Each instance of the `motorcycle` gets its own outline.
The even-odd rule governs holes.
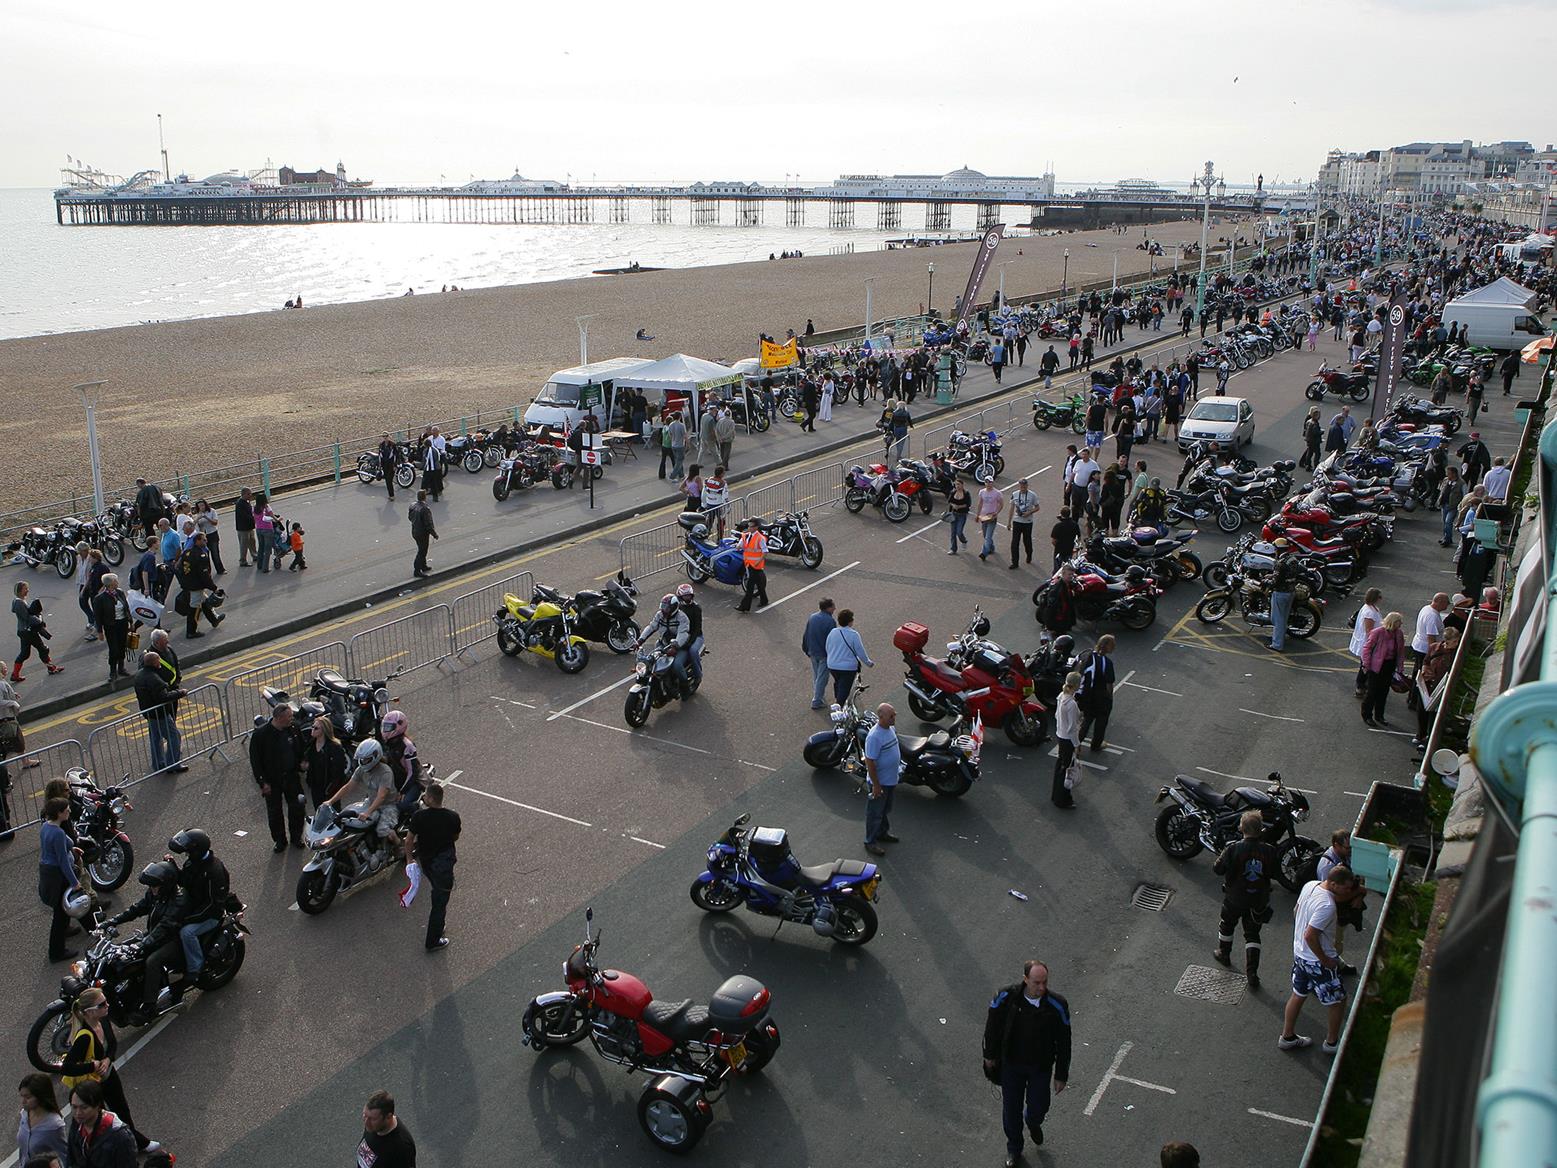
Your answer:
[[[798,558],[803,567],[814,570],[819,567],[823,561],[824,550],[822,542],[814,533],[806,510],[795,512],[785,512],[765,524],[768,554]]]
[[[637,655],[634,670],[634,682],[628,689],[624,709],[625,720],[630,727],[639,728],[647,723],[651,709],[661,709],[673,700],[685,700],[695,694],[701,683],[701,669],[689,668],[685,695],[673,669],[677,648],[667,639],[663,639],[653,649],[641,649]],[[707,655],[706,647],[700,655]]]
[[[1361,402],[1367,400],[1370,392],[1368,373],[1364,372],[1347,373],[1339,370],[1332,370],[1322,363],[1315,378],[1305,389],[1305,394],[1310,400],[1321,401],[1327,396],[1349,397],[1351,401]]]
[[[1274,545],[1250,534],[1229,546],[1222,558],[1206,566],[1203,580],[1208,590],[1227,588],[1230,575],[1236,571],[1246,578],[1262,576],[1274,571],[1277,550]],[[1332,557],[1305,551],[1302,555],[1303,577],[1313,595],[1320,596],[1331,585],[1344,594],[1352,583],[1366,572],[1363,557],[1351,555],[1348,547],[1344,556]]]
[[[1169,523],[1184,522],[1197,524],[1214,519],[1219,529],[1228,534],[1236,533],[1244,524],[1243,511],[1232,503],[1230,493],[1219,485],[1197,493],[1178,490],[1168,490],[1168,506],[1166,518]]]
[[[395,463],[394,478],[396,486],[401,489],[410,489],[417,481],[416,454],[415,447],[407,443],[396,443],[400,459]],[[378,452],[374,450],[360,453],[357,461],[356,474],[362,484],[370,484],[383,480],[384,474]]]
[[[1324,849],[1318,841],[1298,835],[1295,826],[1308,818],[1309,804],[1303,794],[1285,787],[1279,772],[1271,772],[1266,790],[1246,785],[1224,794],[1205,783],[1184,775],[1177,776],[1173,786],[1162,786],[1155,802],[1172,801],[1156,816],[1155,836],[1164,853],[1177,860],[1188,860],[1204,849],[1218,855],[1227,846],[1242,838],[1238,822],[1245,811],[1258,810],[1262,820],[1262,839],[1278,848],[1277,880],[1292,893],[1301,891],[1303,881]]]
[[[555,447],[531,443],[518,450],[504,455],[498,462],[498,473],[493,481],[492,490],[494,498],[498,501],[504,501],[514,489],[526,489],[550,477],[553,467],[557,460],[558,453]]]
[[[486,433],[479,431],[472,435],[447,438],[444,460],[446,466],[461,465],[468,474],[476,474],[481,472],[485,466],[485,455]]]
[[[759,914],[811,926],[817,935],[845,945],[864,945],[870,941],[879,927],[873,903],[882,878],[876,865],[843,859],[811,867],[802,867],[792,853],[785,829],[749,826],[750,814],[742,814],[707,851],[707,868],[691,883],[690,898],[702,910],[713,913],[728,912],[742,904]]]
[[[882,464],[872,464],[868,470],[858,465],[852,466],[845,476],[843,505],[852,514],[859,514],[867,503],[879,507],[889,522],[902,523],[911,515],[916,498],[922,511],[928,515],[932,505],[928,476],[919,464],[906,463],[890,470]]]
[[[1441,426],[1445,433],[1452,435],[1458,432],[1464,421],[1464,412],[1455,407],[1438,406],[1411,395],[1401,395],[1390,402],[1390,416],[1401,422],[1409,422],[1418,426],[1433,425]]]
[[[1141,632],[1156,621],[1157,601],[1163,590],[1152,581],[1144,566],[1130,565],[1121,577],[1111,576],[1084,559],[1078,558],[1072,562],[1076,569],[1076,579],[1071,588],[1071,600],[1078,618],[1090,622],[1117,620],[1127,629]],[[1057,585],[1057,575],[1035,589],[1032,597],[1035,607],[1035,619],[1042,623],[1047,589]]]
[[[679,524],[687,534],[681,554],[687,577],[694,583],[701,583],[711,578],[722,584],[739,585],[743,583],[745,575],[744,557],[735,537],[731,536],[716,542],[709,539],[709,516],[701,512],[684,512],[677,516]]]
[[[926,786],[941,797],[961,797],[979,777],[980,743],[973,735],[937,730],[925,738],[897,735],[904,765],[900,778],[902,785]],[[860,709],[855,702],[869,686],[857,683],[846,705],[833,704],[830,714],[832,728],[809,736],[802,756],[807,765],[819,770],[839,769],[856,777],[856,793],[862,792],[869,786],[863,751],[866,737],[878,721],[874,712]],[[959,712],[952,730],[960,730],[967,703],[983,695],[976,691],[946,697]]]
[[[557,602],[548,600],[526,605],[514,594],[504,594],[504,606],[494,614],[498,647],[505,656],[516,657],[525,650],[552,660],[564,674],[578,674],[588,665],[590,648],[574,627],[574,614]]]
[[[1193,580],[1201,575],[1203,567],[1199,558],[1186,547],[1196,535],[1195,531],[1165,535],[1157,527],[1137,527],[1124,536],[1109,538],[1098,532],[1086,546],[1087,560],[1111,572],[1123,572],[1133,564],[1139,564],[1149,572],[1161,588],[1166,589],[1178,580]]]
[[[1057,403],[1050,403],[1037,396],[1032,399],[1033,411],[1033,424],[1039,431],[1047,431],[1051,426],[1068,427],[1074,434],[1082,434],[1085,429],[1086,403],[1079,392]]]
[[[81,520],[70,516],[60,521],[59,527],[64,538],[72,544],[84,542],[102,552],[104,560],[111,568],[122,564],[125,552],[123,539],[112,526],[110,513],[106,512],[93,520]]]
[[[13,562],[23,563],[32,568],[53,566],[61,579],[69,579],[76,570],[77,560],[74,543],[67,539],[62,527],[48,528],[35,526],[22,533],[21,538],[7,545],[7,554],[13,556]]]
[[[169,986],[162,986],[151,1018],[145,1015],[143,984],[145,955],[140,944],[143,933],[119,942],[117,929],[103,924],[90,930],[95,940],[82,959],[75,961],[61,981],[59,994],[32,1025],[27,1040],[28,1059],[39,1072],[58,1075],[68,1054],[75,1025],[70,1008],[87,988],[100,988],[107,998],[109,1017],[117,1027],[145,1026],[174,1009],[183,998]],[[198,939],[206,959],[192,986],[206,992],[221,989],[231,982],[243,964],[246,947],[244,935],[251,932],[242,921],[243,905],[231,895],[216,927]]]
[[[108,894],[122,886],[134,869],[134,849],[129,837],[121,828],[121,817],[134,808],[123,789],[115,784],[101,789],[89,771],[73,766],[66,771],[72,822],[75,826],[84,867],[95,891]]]
[[[1000,453],[1001,447],[998,434],[994,431],[987,431],[981,434],[971,435],[954,429],[949,436],[947,450],[944,456],[945,463],[957,474],[968,474],[981,484],[991,483],[1005,470],[1005,460]]]
[[[529,1001],[521,1021],[522,1042],[538,1054],[550,1047],[572,1046],[588,1037],[596,1052],[607,1061],[651,1075],[636,1108],[642,1130],[662,1149],[684,1154],[698,1142],[713,1119],[711,1107],[732,1075],[757,1073],[769,1063],[780,1047],[780,1032],[769,1016],[770,990],[748,975],[733,975],[718,988],[706,1006],[687,1001],[657,1002],[646,984],[630,973],[598,967],[599,932],[591,935],[593,911],[588,909],[584,944],[576,946],[564,965],[565,990],[544,993]]]
[[[1220,623],[1237,608],[1247,625],[1258,627],[1272,627],[1269,581],[1246,576],[1241,571],[1229,572],[1226,587],[1208,591],[1194,609],[1196,618],[1206,624]],[[1324,609],[1323,602],[1313,597],[1308,583],[1300,581],[1295,587],[1291,610],[1288,618],[1286,635],[1298,639],[1307,639],[1315,635],[1321,626]]]
[[[583,590],[570,596],[546,585],[536,584],[533,589],[531,605],[549,603],[568,611],[575,631],[587,641],[606,644],[615,654],[626,654],[636,646],[640,631],[638,624],[631,619],[635,613],[637,590],[628,576],[619,572],[615,580],[608,581],[603,590]]]
[[[325,668],[311,680],[309,699],[295,701],[286,690],[268,686],[261,687],[261,697],[272,711],[279,705],[291,704],[298,732],[306,736],[317,718],[328,717],[333,725],[336,739],[350,751],[362,742],[378,735],[382,719],[389,706],[388,678],[378,682],[346,678],[337,671]],[[255,716],[255,728],[269,720],[269,714]]]
[[[374,822],[360,817],[368,802],[360,800],[338,811],[329,803],[322,804],[305,826],[304,843],[312,854],[300,875],[296,887],[297,907],[306,915],[318,915],[324,912],[338,895],[380,871],[398,865],[402,854],[400,844],[405,832],[405,823],[398,824],[394,844],[379,836]]]
[[[127,541],[138,550],[144,551],[146,547],[146,538],[137,507],[132,501],[120,500],[110,505],[104,513],[97,517],[98,524],[106,532],[112,532],[118,535],[122,541]]]
[[[1026,659],[984,638],[990,626],[977,608],[973,620],[960,638],[947,646],[955,658],[939,659],[923,654],[928,640],[928,628],[913,622],[903,624],[895,631],[892,644],[902,652],[907,669],[904,682],[911,711],[923,721],[934,722],[949,716],[975,716],[985,725],[999,725],[1013,743],[1023,747],[1039,746],[1049,738],[1048,709],[1034,694],[1034,679]]]
[[[564,450],[560,459],[551,466],[550,476],[553,487],[558,490],[568,489],[574,484],[575,480],[585,474],[585,468],[579,467],[579,453],[571,450]],[[602,445],[596,448],[601,460],[598,464],[587,466],[588,478],[598,481],[603,478],[606,466],[611,465],[613,461],[610,448]]]

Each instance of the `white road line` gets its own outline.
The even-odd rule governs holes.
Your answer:
[[[1115,1074],[1114,1081],[1126,1083],[1140,1087],[1165,1093],[1172,1095],[1176,1094],[1176,1090],[1171,1088],[1126,1076]]]
[[[899,545],[919,537],[941,525],[942,520],[937,520],[923,528],[913,532],[895,541]]]
[[[1367,798],[1367,792],[1343,791],[1343,794],[1354,797]]]
[[[1373,727],[1367,727],[1368,732],[1375,733],[1398,736],[1415,737],[1412,732]]]
[[[638,842],[657,849],[664,850],[667,846],[662,844],[636,836],[627,837],[634,842]]]
[[[492,699],[496,701],[500,701],[532,710],[537,709],[536,705],[519,700],[497,695],[491,695]]]
[[[646,734],[624,727],[603,723],[575,715],[568,715],[569,720],[577,721],[598,728],[631,735],[636,738],[659,743],[702,754],[712,756],[715,752],[676,741]],[[776,768],[740,759],[735,759],[740,764],[764,771],[773,772]]]
[[[1255,782],[1256,780],[1248,776],[1241,775],[1222,772],[1201,766],[1197,766],[1195,769],[1202,772],[1242,782]]]
[[[591,823],[478,789],[445,780],[445,785],[523,809],[588,828],[594,827]]]
[[[1180,697],[1184,696],[1180,693],[1129,681],[1119,683],[1121,687],[1126,685],[1146,691],[1162,694],[1168,696]]]
[[[552,721],[570,714],[575,710],[633,681],[636,675],[631,673],[617,682],[586,697],[561,710],[548,715],[547,722]]]
[[[1105,752],[1117,754],[1130,753],[1135,753],[1134,748],[1116,745],[1111,743],[1105,743],[1104,750]]]
[[[858,566],[862,561],[855,561],[823,577],[819,578],[789,594],[757,610],[758,615],[768,612],[789,600],[806,592]]]
[[[1253,1115],[1309,1129],[1313,1126],[1311,1121],[1296,1118],[1254,1108],[1248,1108],[1247,1113]]]
[[[1118,1070],[1125,1057],[1133,1047],[1133,1043],[1125,1042],[1117,1053],[1084,1110],[1084,1116],[1093,1116],[1110,1082],[1118,1081],[1175,1096],[1176,1091],[1171,1088],[1118,1074]]]
[[[1312,795],[1316,795],[1320,792],[1316,790],[1292,786],[1287,786],[1286,789]]]
[[[1298,723],[1304,722],[1304,719],[1293,717],[1272,714],[1240,707],[1237,711],[1256,716],[1258,716],[1274,720],[1279,720]]]
[[[1109,771],[1109,767],[1082,759],[1077,759],[1083,767],[1089,768],[1100,771]],[[1058,758],[1058,748],[1056,744],[1048,753],[1048,757]]]
[[[1128,685],[1133,677],[1134,677],[1137,671],[1136,669],[1131,669],[1125,676],[1122,681],[1117,684]]]
[[[455,769],[442,778],[442,782],[452,782],[460,777],[464,773],[462,769]]]

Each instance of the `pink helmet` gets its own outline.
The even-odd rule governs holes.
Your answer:
[[[385,714],[381,724],[381,737],[386,740],[404,736],[408,726],[408,719],[406,714],[398,710],[391,710]]]

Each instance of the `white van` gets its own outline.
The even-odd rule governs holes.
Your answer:
[[[610,418],[608,411],[611,405],[615,380],[632,374],[654,363],[654,359],[617,357],[554,372],[523,414],[523,422],[528,426],[550,425],[558,430],[576,425],[585,412],[579,405],[581,388],[592,384],[601,386],[603,391],[602,405],[595,410],[603,428],[609,428]]]
[[[1502,350],[1521,349],[1532,340],[1550,334],[1551,328],[1536,312],[1537,295],[1506,277],[1450,301],[1443,311],[1443,319],[1465,325],[1468,343]]]

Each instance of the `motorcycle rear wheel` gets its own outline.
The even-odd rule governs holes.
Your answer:
[[[663,1150],[683,1154],[691,1150],[703,1136],[709,1121],[670,1093],[657,1090],[647,1090],[640,1099],[637,1108],[640,1125],[652,1141]]]
[[[638,694],[629,693],[625,703],[624,716],[627,723],[630,727],[637,728],[641,727],[647,723],[651,709],[650,689],[646,688]]]
[[[1219,623],[1230,614],[1232,607],[1230,598],[1219,590],[1209,593],[1198,603],[1194,611],[1195,617],[1203,623],[1212,624]]]
[[[909,690],[908,701],[911,712],[922,721],[931,722],[936,722],[945,717],[947,712]]]
[[[1203,566],[1198,556],[1191,552],[1181,550],[1174,558],[1174,565],[1179,579],[1186,580],[1193,580],[1199,578],[1203,573]]]
[[[850,514],[858,514],[862,511],[867,499],[866,493],[856,490],[846,491],[843,502],[846,509]]]
[[[1316,634],[1321,624],[1321,620],[1311,603],[1293,607],[1288,620],[1287,635],[1299,639],[1308,639]]]
[[[61,1002],[56,1002],[46,1009],[31,1027],[27,1042],[27,1051],[30,1063],[39,1071],[48,1074],[59,1074],[71,1044],[72,1022],[68,1006]]]
[[[234,979],[244,963],[246,952],[245,938],[240,934],[234,939],[231,950],[227,958],[221,961],[208,961],[202,970],[196,984],[203,991],[217,990],[224,987]]]
[[[1154,830],[1157,841],[1162,850],[1171,858],[1182,860],[1190,859],[1203,850],[1196,821],[1175,803],[1162,809],[1156,818]]]
[[[360,482],[366,485],[373,483],[378,476],[375,472],[374,464],[368,461],[367,455],[357,463],[356,474]]]
[[[505,656],[516,657],[523,651],[523,645],[516,634],[507,625],[499,626],[497,637],[497,643],[500,650]]]
[[[1359,385],[1350,390],[1350,396],[1354,402],[1362,402],[1367,400],[1370,394],[1369,388],[1364,385]]]
[[[1138,600],[1125,606],[1119,618],[1123,627],[1132,631],[1142,631],[1154,624],[1156,617],[1156,608],[1154,603]]]
[[[926,783],[936,795],[951,798],[962,797],[971,787],[972,781],[959,770],[939,771]]]
[[[1036,429],[1040,431],[1046,431],[1051,427],[1051,422],[1047,415],[1041,411],[1035,410],[1033,416],[1033,423]]]
[[[706,912],[719,913],[731,911],[742,903],[742,897],[738,887],[723,879],[717,879],[706,883],[699,880],[694,881],[690,889],[690,897],[695,905]]]
[[[104,559],[110,566],[118,566],[123,563],[124,555],[123,541],[115,535],[108,537],[103,541],[102,548]]]
[[[303,872],[300,876],[296,890],[296,897],[299,910],[308,915],[319,915],[329,907],[338,892],[339,882],[333,871],[327,874],[321,870]]]
[[[88,873],[95,890],[100,893],[109,893],[123,886],[133,868],[134,862],[133,848],[130,842],[116,838],[111,839],[101,848],[98,859],[88,865]]]
[[[758,1074],[775,1056],[781,1044],[781,1040],[776,1027],[770,1021],[746,1036],[747,1057],[741,1068],[743,1074]]]
[[[537,1052],[551,1046],[571,1046],[582,1040],[589,1031],[589,1020],[586,1012],[578,1010],[570,1000],[540,1005],[532,1001],[522,1018],[522,1031],[530,1040],[531,1048]]]
[[[581,672],[588,664],[590,655],[586,644],[570,642],[557,649],[554,660],[559,670],[566,674],[572,675]]]
[[[831,939],[838,945],[863,946],[873,938],[878,928],[878,918],[873,906],[862,897],[847,897],[834,901],[836,916],[834,930]]]
[[[686,573],[690,581],[694,583],[701,583],[709,579],[709,572],[699,564],[684,561]]]

